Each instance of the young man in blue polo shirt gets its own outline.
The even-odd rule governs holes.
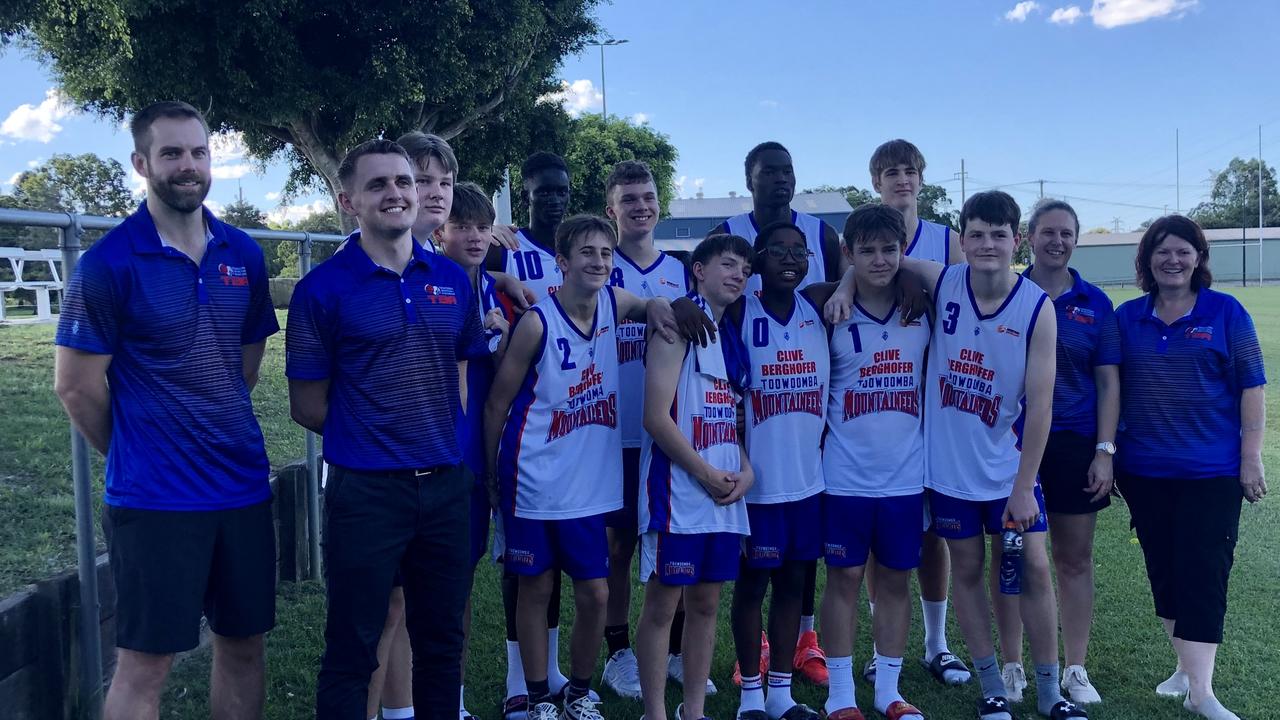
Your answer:
[[[69,284],[56,337],[56,390],[72,422],[107,459],[104,522],[117,597],[117,668],[103,708],[106,719],[158,718],[160,694],[175,653],[196,647],[203,613],[215,635],[210,706],[214,717],[260,717],[264,699],[264,633],[274,627],[274,541],[266,449],[250,401],[267,337],[279,329],[270,301],[263,253],[247,235],[215,219],[202,205],[211,181],[207,123],[196,109],[181,102],[160,102],[141,110],[132,120],[134,170],[147,180],[148,198],[140,209],[87,250]]]
[[[459,690],[463,611],[471,579],[468,544],[472,475],[463,464],[455,426],[460,401],[459,375],[468,359],[486,357],[489,351],[472,288],[464,271],[450,259],[424,250],[411,235],[418,208],[412,165],[403,148],[385,139],[365,142],[348,153],[339,168],[342,210],[358,218],[360,229],[345,247],[301,280],[290,306],[287,363],[292,417],[300,424],[325,436],[324,455],[332,469],[326,489],[325,545],[328,591],[326,642],[317,688],[317,718],[362,718],[396,569],[403,571],[407,624],[414,652],[413,693],[415,711],[434,714],[453,713]]]

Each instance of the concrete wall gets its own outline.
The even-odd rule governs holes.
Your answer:
[[[1135,244],[1119,245],[1090,245],[1078,247],[1073,254],[1072,265],[1087,280],[1096,284],[1135,284],[1135,272],[1134,261],[1137,249]],[[1224,247],[1235,243],[1228,241],[1219,241],[1210,244],[1210,268],[1217,283],[1240,283],[1242,265],[1249,284],[1256,283],[1258,276],[1258,246],[1244,247],[1244,259],[1241,247]],[[1280,239],[1267,239],[1262,247],[1263,263],[1263,274],[1267,280],[1280,280]]]

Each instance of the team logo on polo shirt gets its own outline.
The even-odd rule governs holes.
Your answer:
[[[244,266],[239,267],[223,264],[219,264],[218,269],[223,285],[228,286],[244,287],[249,285],[249,280],[247,276],[247,270]]]
[[[428,283],[424,287],[427,302],[435,304],[453,305],[457,304],[457,299],[455,291],[452,287],[439,286]]]
[[[1090,309],[1077,306],[1068,306],[1066,309],[1066,315],[1067,319],[1083,324],[1090,325],[1094,325],[1096,316],[1094,312]]]
[[[1185,336],[1188,339],[1211,341],[1213,336],[1213,326],[1194,326],[1186,329]]]

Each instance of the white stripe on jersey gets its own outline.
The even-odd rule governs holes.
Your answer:
[[[802,289],[810,284],[825,282],[825,268],[823,250],[823,221],[815,216],[793,210],[791,220],[804,234],[808,248],[813,254],[809,259],[808,273],[801,281],[797,289]],[[756,224],[754,212],[733,216],[724,222],[731,234],[738,235],[753,244],[760,228]],[[758,274],[753,274],[747,281],[746,295],[758,295],[762,287],[762,282]]]
[[[585,335],[567,315],[553,295],[538,302],[533,309],[545,323],[541,349],[514,401],[499,447],[499,476],[503,491],[503,501],[518,517],[545,520],[587,517],[623,507],[620,429],[617,418],[618,375],[615,301],[610,287],[600,289],[592,329]]]
[[[920,219],[918,219],[917,227],[906,251],[906,256],[915,259],[932,261],[944,265],[948,264],[949,257],[951,228],[947,226]]]
[[[642,435],[645,340],[645,324],[624,320],[618,329],[618,353],[620,369],[620,407],[623,448],[637,448],[641,446]],[[689,291],[688,277],[684,264],[676,258],[664,253],[648,268],[640,268],[620,250],[614,252],[614,266],[610,278],[610,285],[623,288],[642,298],[662,297],[671,300],[686,296]]]
[[[743,404],[745,409],[746,444],[755,475],[755,482],[747,495],[748,503],[780,503],[803,499],[821,492],[824,488],[820,444],[830,372],[830,358],[826,332],[820,313],[806,297],[796,292],[790,317],[779,320],[771,315],[758,297],[747,294],[740,333],[751,363],[751,383]]]
[[[1021,450],[1016,428],[1023,412],[1027,355],[1037,312],[1048,297],[1041,288],[1021,275],[1003,304],[992,315],[980,316],[969,280],[970,266],[962,264],[944,268],[934,292],[937,314],[929,351],[925,420],[926,462],[926,486],[952,497],[980,501],[1005,499],[1010,495],[1017,472]]]
[[[904,327],[900,324],[896,304],[884,319],[876,318],[855,302],[850,318],[834,327],[830,340],[831,364],[831,388],[827,410],[828,431],[822,455],[827,494],[847,496],[886,497],[921,493],[924,483],[924,441],[921,409],[923,398],[922,382],[931,328],[921,320]]]
[[[732,472],[742,469],[737,434],[736,408],[739,397],[730,384],[719,336],[705,348],[692,344],[688,347],[681,367],[671,413],[682,434],[701,457],[713,467]],[[682,534],[720,532],[750,534],[745,499],[726,506],[716,504],[699,481],[670,459],[646,432],[643,439],[638,508],[640,534],[651,530]],[[693,296],[696,301],[711,315],[703,297]]]
[[[539,301],[545,299],[563,283],[562,273],[556,261],[554,252],[550,253],[533,241],[528,229],[520,229],[515,232],[520,248],[514,251],[509,250],[505,252],[506,259],[505,272],[520,279],[535,295]]]

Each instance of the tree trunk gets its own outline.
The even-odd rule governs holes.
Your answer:
[[[295,145],[310,163],[312,167],[323,179],[337,213],[344,234],[348,234],[357,228],[356,219],[343,211],[338,201],[338,195],[341,188],[338,171],[341,160],[337,148],[328,147],[320,140],[307,121],[303,119],[289,125]]]

